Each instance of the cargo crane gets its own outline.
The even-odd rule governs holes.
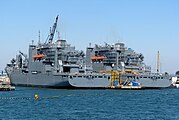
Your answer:
[[[52,30],[50,30],[50,35],[48,36],[49,38],[50,39],[46,38],[48,39],[48,43],[52,43],[55,32],[57,26],[58,16],[57,14],[56,20],[53,26]]]
[[[25,59],[26,60],[28,61],[27,55],[20,51],[19,52]]]
[[[22,55],[25,59],[22,65],[24,65],[21,67],[26,68],[27,68],[29,61],[27,57],[27,55],[20,51],[19,50],[20,56]],[[26,71],[26,70],[25,69],[25,71]]]

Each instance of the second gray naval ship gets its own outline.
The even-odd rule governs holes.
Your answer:
[[[171,83],[168,76],[159,74],[155,75],[151,74],[151,68],[143,63],[144,59],[143,55],[135,52],[131,49],[125,47],[124,43],[119,42],[113,45],[105,44],[104,46],[96,45],[92,48],[91,45],[87,47],[86,54],[82,51],[76,50],[75,47],[68,44],[66,40],[60,39],[54,42],[53,41],[54,36],[57,26],[58,16],[57,16],[54,24],[46,42],[35,45],[32,43],[29,47],[29,51],[28,56],[20,51],[16,58],[11,60],[11,63],[7,65],[5,69],[11,81],[11,84],[18,86],[37,86],[44,87],[67,88],[73,87],[84,88],[105,88],[122,85],[128,81],[132,80],[139,81],[143,88],[155,88],[168,87]]]
[[[125,43],[118,42],[112,45],[105,43],[105,45],[96,45],[92,48],[90,43],[89,47],[87,47],[86,54],[86,62],[85,64],[88,69],[94,73],[101,73],[106,74],[107,72],[111,76],[109,84],[108,82],[108,87],[119,88],[122,86],[127,85],[126,83],[130,83],[132,81],[138,82],[142,88],[162,88],[169,87],[171,84],[170,76],[167,74],[155,73],[151,73],[151,67],[146,65],[143,61],[144,61],[144,57],[141,53],[137,53],[133,50],[130,48],[125,47]],[[103,83],[104,82],[94,79],[90,80],[92,81],[86,80],[74,79],[70,79],[69,81],[73,86],[80,87],[93,87],[97,84]],[[86,84],[90,82],[92,83],[90,84]]]

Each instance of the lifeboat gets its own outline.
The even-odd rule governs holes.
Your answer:
[[[103,56],[93,56],[92,55],[91,60],[102,60],[106,58]]]
[[[40,59],[46,56],[45,54],[38,54],[31,57],[35,59]]]

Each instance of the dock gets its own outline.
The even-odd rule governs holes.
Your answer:
[[[15,86],[7,85],[5,85],[1,84],[0,87],[0,91],[11,91],[15,90]]]
[[[121,89],[132,90],[138,90],[142,89],[142,86],[121,86]]]
[[[141,86],[142,85],[135,86],[129,85],[123,86],[125,85],[120,85],[116,86],[110,86],[105,89],[115,89],[128,90],[137,90],[146,89]]]

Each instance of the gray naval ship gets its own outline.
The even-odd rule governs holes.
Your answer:
[[[20,51],[18,55],[16,55],[16,58],[11,60],[11,63],[7,65],[5,69],[10,79],[12,85],[21,86],[35,86],[46,87],[65,88],[74,87],[69,83],[69,79],[75,79],[82,80],[82,81],[86,79],[88,80],[94,77],[96,79],[92,79],[91,86],[96,87],[102,87],[107,86],[110,81],[110,76],[107,74],[97,73],[93,73],[85,67],[85,55],[83,51],[76,50],[75,47],[68,44],[66,40],[60,39],[54,42],[53,41],[54,36],[57,25],[58,17],[57,15],[55,22],[45,43],[40,43],[40,42],[36,45],[33,44],[29,45],[29,51],[28,55],[27,55]],[[96,83],[96,80],[101,81],[101,82]]]
[[[58,20],[58,16],[57,16],[54,24],[46,42],[35,45],[32,43],[29,47],[29,51],[28,56],[20,51],[16,58],[11,60],[11,63],[7,65],[5,69],[10,79],[12,85],[21,86],[37,86],[44,87],[67,88],[75,87],[78,88],[103,88],[120,87],[120,86],[130,82],[132,80],[138,81],[143,88],[156,88],[167,87],[171,85],[168,75],[158,74],[151,74],[151,70],[150,66],[146,66],[143,61],[144,61],[144,57],[141,53],[139,54],[130,48],[125,47],[125,44],[118,42],[113,45],[106,44],[103,46],[99,45],[95,45],[95,47],[91,47],[91,43],[86,50],[86,54],[82,51],[76,50],[75,47],[67,43],[67,41],[59,38],[57,41],[53,42],[54,35],[56,30]]]
[[[92,73],[97,73],[110,74],[110,82],[108,83],[108,87],[110,86],[111,87],[116,88],[126,85],[132,81],[138,82],[141,87],[144,88],[162,88],[169,87],[171,84],[170,76],[167,74],[162,74],[158,72],[156,73],[151,73],[151,67],[146,65],[143,61],[144,61],[144,57],[141,53],[137,53],[133,50],[130,48],[125,47],[125,43],[118,42],[113,45],[108,45],[110,44],[105,43],[105,45],[96,45],[92,48],[90,43],[89,47],[87,47],[86,54],[86,59],[85,63],[87,70],[94,72]],[[69,81],[71,85],[78,87],[92,87],[95,85],[92,86],[88,84],[89,80],[71,79]],[[97,80],[97,81],[94,79],[95,82],[92,83],[98,82],[102,83],[101,81]],[[107,86],[107,81],[106,84]]]

